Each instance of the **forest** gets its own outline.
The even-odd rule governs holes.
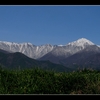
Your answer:
[[[1,67],[0,68],[0,94],[100,94],[100,71],[89,69],[84,69],[71,72],[59,72],[48,70],[46,70],[38,68],[27,69],[19,70],[11,70],[5,69]]]

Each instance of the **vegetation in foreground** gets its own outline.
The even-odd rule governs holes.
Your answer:
[[[2,69],[1,67],[0,72],[0,94],[100,94],[100,71],[86,69],[80,70],[73,72],[57,72],[45,70],[36,68],[32,69],[18,70],[10,70]]]

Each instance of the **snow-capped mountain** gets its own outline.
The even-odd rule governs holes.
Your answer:
[[[0,49],[5,50],[11,52],[20,52],[28,56],[28,57],[36,59],[41,57],[52,50],[53,48],[53,46],[49,44],[38,46],[34,45],[30,43],[17,43],[2,41],[0,41]]]
[[[80,38],[82,39],[79,39],[76,41],[71,42],[64,46],[59,46],[55,48],[50,52],[45,55],[38,60],[49,60],[54,63],[56,63],[54,62],[58,63],[64,59],[65,59],[70,56],[84,49],[89,46],[94,45],[95,45],[95,44],[88,40],[84,38]]]
[[[68,43],[67,45],[80,46],[84,48],[85,46],[90,45],[96,45],[94,43],[90,41],[85,38],[80,38],[82,39],[79,39],[76,41]]]
[[[66,45],[67,49],[68,50],[73,54],[81,50],[82,50],[87,47],[91,45],[96,45],[94,43],[90,41],[85,38],[80,38],[82,39],[79,39],[75,41],[71,42]]]
[[[12,61],[12,64],[16,65],[15,62],[19,65],[22,61],[26,63],[23,64],[33,64],[33,61],[34,59],[35,61],[40,60],[36,63],[40,63],[40,61],[46,62],[42,64],[46,66],[48,65],[46,65],[48,61],[42,61],[45,60],[49,60],[49,62],[58,64],[56,65],[58,66],[60,64],[66,67],[67,68],[78,69],[74,66],[81,66],[86,67],[91,66],[92,68],[99,69],[100,71],[100,45],[97,45],[85,38],[81,38],[77,40],[66,44],[67,45],[55,45],[47,44],[38,46],[31,43],[16,43],[12,42],[0,41],[0,62],[1,64],[5,64],[5,62],[7,62],[6,65]],[[25,54],[23,55],[25,55],[27,59],[24,59],[21,55]],[[17,61],[12,59],[15,59],[16,56]],[[23,59],[24,60],[19,61],[21,60],[19,58]],[[15,52],[19,52],[20,53],[15,53]],[[32,58],[33,60],[29,60]],[[50,66],[52,65],[51,63]],[[30,58],[27,58],[28,57]]]
[[[46,60],[49,60],[47,56],[49,55],[49,57],[51,56],[58,57],[60,58],[58,59],[62,58],[60,57],[65,58],[73,54],[74,54],[79,51],[82,50],[89,45],[95,45],[95,44],[88,40],[84,38],[80,38],[82,39],[79,39],[75,41],[71,42],[66,45],[53,45],[47,44],[38,46],[34,45],[31,43],[16,43],[12,42],[0,41],[0,49],[11,52],[20,52],[31,58],[37,59],[42,58],[42,60],[44,56],[46,56]],[[53,57],[49,58],[51,59]]]

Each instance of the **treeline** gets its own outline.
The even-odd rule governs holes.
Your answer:
[[[57,72],[53,71],[45,70],[38,68],[29,69],[19,70],[9,70],[1,68],[0,69],[0,94],[100,94],[100,73],[99,71],[86,69],[80,70],[73,72]]]

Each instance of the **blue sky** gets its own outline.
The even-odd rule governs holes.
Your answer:
[[[0,41],[16,42],[18,43],[29,42],[35,45],[39,45],[48,44],[56,45],[54,44],[61,45],[59,44],[65,45],[70,42],[74,41],[80,38],[86,38],[95,43],[96,44],[100,45],[100,6],[94,5],[19,5],[1,5],[0,8]]]

